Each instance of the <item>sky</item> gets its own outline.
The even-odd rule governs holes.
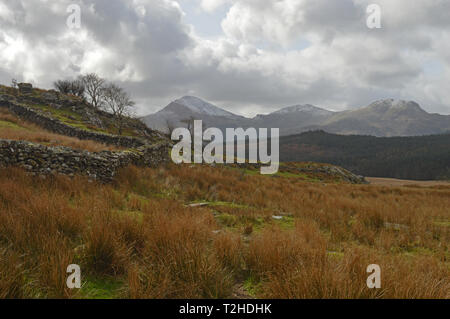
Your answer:
[[[368,105],[376,100],[390,98],[416,101],[428,112],[450,114],[450,1],[442,0],[176,0],[0,0],[0,84],[10,84],[12,78],[43,88],[51,88],[55,79],[76,78],[80,74],[94,72],[126,88],[137,103],[137,115],[145,115],[154,113],[182,95],[195,95],[234,113],[250,117],[271,112],[290,105],[311,104],[331,110],[354,109]],[[367,28],[367,6],[377,4],[381,10],[381,28]],[[71,28],[66,24],[73,12],[66,9],[74,3],[80,7],[80,28]]]

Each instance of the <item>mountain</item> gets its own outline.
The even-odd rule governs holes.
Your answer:
[[[203,120],[205,127],[216,127],[221,129],[242,127],[269,128],[280,128],[280,134],[284,136],[293,135],[308,131],[322,130],[331,133],[346,135],[370,135],[379,137],[402,136],[416,136],[438,134],[450,132],[450,116],[426,113],[416,102],[390,99],[377,101],[365,107],[355,110],[339,112],[334,112],[308,104],[290,106],[266,115],[258,115],[253,118],[248,118],[231,113],[196,97],[186,96],[173,102],[157,113],[147,116],[142,119],[150,128],[168,133],[169,127],[186,127],[185,121],[193,118]]]
[[[184,122],[193,119],[204,121],[204,127],[216,127],[222,129],[229,127],[248,126],[251,120],[234,114],[196,97],[186,96],[172,102],[159,112],[142,118],[143,122],[149,127],[166,133],[169,131],[169,128],[178,127],[185,127],[188,125]]]
[[[254,127],[261,128],[269,128],[276,127],[280,128],[280,133],[282,136],[296,134],[306,131],[308,127],[315,125],[319,125],[334,115],[335,113],[330,111],[307,104],[308,105],[298,105],[287,107],[267,115],[257,115],[253,120]]]
[[[238,116],[233,114],[218,107],[210,103],[204,101],[196,97],[190,96],[186,96],[182,98],[175,101],[168,106],[169,110],[177,106],[175,105],[180,105],[189,109],[192,113],[203,114],[211,116],[221,116],[233,118],[237,118]]]
[[[346,135],[356,134],[382,137],[397,136],[414,136],[438,134],[445,133],[450,131],[450,116],[428,113],[419,106],[416,102],[410,101],[388,99],[375,102],[366,107],[357,110],[341,112],[336,113],[320,124],[308,127],[309,130],[320,129],[330,133]]]

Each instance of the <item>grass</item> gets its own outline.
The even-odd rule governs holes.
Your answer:
[[[248,277],[244,283],[244,288],[248,293],[250,296],[255,298],[258,296],[258,292],[262,285],[261,282],[260,282],[256,280],[252,277]]]
[[[293,229],[295,226],[295,219],[292,217],[287,216],[285,217],[284,217],[280,220],[276,220],[275,223],[281,228],[285,230]]]
[[[4,128],[11,129],[22,129],[22,127],[15,123],[9,121],[1,120],[0,121],[0,129],[6,129]]]
[[[55,118],[59,120],[63,123],[70,126],[88,131],[108,134],[111,133],[107,130],[101,129],[94,126],[89,126],[84,123],[80,114],[73,111],[69,109],[58,109],[42,104],[30,104],[29,107],[45,112],[49,113]]]
[[[326,164],[308,162],[296,163],[291,162],[287,163],[279,163],[279,169],[277,173],[272,175],[260,175],[260,164],[246,164],[245,167],[234,164],[227,166],[231,169],[239,171],[242,177],[246,176],[246,175],[270,178],[280,177],[287,178],[293,178],[313,183],[331,182],[332,183],[343,182],[342,177],[336,173],[331,174],[329,173],[322,173],[318,170],[331,166]]]
[[[114,299],[120,297],[121,290],[124,284],[123,281],[112,278],[104,277],[106,278],[101,278],[89,277],[85,283],[83,283],[80,294],[83,298],[94,299]]]
[[[450,227],[450,221],[435,221],[434,224],[438,226],[446,227]]]
[[[235,295],[235,287],[245,290],[244,296],[261,298],[450,298],[450,234],[447,223],[450,218],[450,187],[442,186],[416,188],[345,184],[341,182],[313,183],[290,177],[269,178],[257,175],[242,175],[239,170],[218,166],[171,165],[154,169],[129,167],[121,170],[113,184],[100,184],[81,177],[69,178],[58,176],[42,179],[30,176],[18,169],[0,169],[0,298],[230,298]],[[81,290],[70,290],[65,287],[67,264],[80,264],[83,285]],[[382,289],[368,290],[366,268],[370,264],[380,264],[382,271]],[[192,202],[209,202],[209,206],[189,207]],[[393,224],[405,226],[396,228],[385,226]],[[280,221],[271,216],[284,216]]]
[[[28,141],[48,146],[64,146],[79,150],[85,150],[93,152],[98,152],[106,150],[119,150],[120,148],[88,140],[80,140],[76,138],[61,135],[49,132],[31,123],[21,120],[5,110],[0,110],[0,138],[3,139]]]

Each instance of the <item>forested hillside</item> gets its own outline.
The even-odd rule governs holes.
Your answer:
[[[367,136],[344,136],[331,134],[321,131],[316,131],[280,138],[280,155],[282,161],[312,161],[329,163],[341,166],[355,173],[366,176],[421,180],[450,179],[450,134],[414,137],[404,137],[382,138]]]

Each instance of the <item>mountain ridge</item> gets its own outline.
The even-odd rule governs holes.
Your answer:
[[[250,127],[261,128],[280,128],[280,134],[284,136],[293,135],[313,130],[323,130],[330,133],[346,135],[362,134],[381,137],[400,136],[414,136],[438,134],[450,131],[450,115],[443,115],[435,113],[428,113],[417,102],[413,101],[390,99],[381,99],[361,108],[336,112],[309,104],[299,104],[285,107],[268,114],[259,114],[252,118],[241,116],[225,110],[200,98],[192,96],[185,96],[170,103],[160,111],[142,118],[145,124],[151,128],[168,133],[171,127],[187,127],[186,120],[193,119],[203,120],[205,127],[216,127],[221,129],[241,127],[246,128]]]

